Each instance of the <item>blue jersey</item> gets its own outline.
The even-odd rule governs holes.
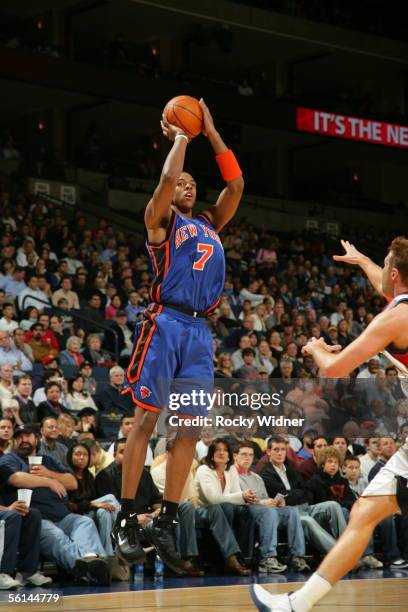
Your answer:
[[[173,211],[170,220],[167,239],[159,245],[147,243],[147,247],[150,257],[153,274],[153,280],[150,295],[152,301],[161,304],[172,304],[186,307],[192,310],[208,312],[215,308],[223,291],[225,278],[225,262],[224,253],[221,241],[214,227],[206,216],[201,214],[193,218],[186,217]]]

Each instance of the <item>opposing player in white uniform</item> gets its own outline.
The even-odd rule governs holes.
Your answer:
[[[366,548],[376,526],[385,518],[394,514],[408,513],[408,440],[388,462],[366,488],[362,496],[353,506],[348,527],[316,571],[300,590],[290,594],[273,596],[259,585],[250,585],[251,595],[256,607],[263,612],[309,612],[333,587],[337,582],[355,566]],[[364,270],[375,289],[387,299],[389,305],[370,324],[359,337],[338,354],[322,340],[312,339],[303,349],[304,354],[312,355],[324,377],[344,377],[377,353],[384,352],[392,357],[393,363],[397,364],[401,376],[408,378],[408,240],[400,236],[392,241],[382,269],[349,243],[341,241],[346,253],[333,259],[358,265]]]

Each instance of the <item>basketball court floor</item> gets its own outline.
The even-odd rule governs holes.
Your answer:
[[[29,602],[12,603],[6,592],[1,594],[0,609],[15,612],[25,609],[31,612],[73,612],[79,610],[83,612],[130,612],[134,611],[147,612],[161,611],[166,612],[254,612],[255,608],[250,599],[248,588],[253,579],[224,577],[215,577],[176,579],[166,578],[159,583],[149,579],[138,585],[131,583],[114,583],[111,587],[97,588],[67,587],[63,590],[51,589],[37,589],[18,591],[11,594],[32,594],[57,593],[62,596],[57,603],[49,602],[35,603],[35,597]],[[349,576],[340,582],[326,599],[316,609],[324,612],[406,612],[408,608],[408,571],[393,572],[378,570],[372,570]],[[285,575],[271,576],[257,579],[273,594],[294,590],[306,577],[298,574]]]

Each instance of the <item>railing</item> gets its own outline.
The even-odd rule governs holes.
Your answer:
[[[115,361],[119,363],[119,345],[118,336],[117,332],[107,325],[102,324],[86,317],[72,310],[68,310],[61,309],[38,297],[30,295],[25,295],[22,301],[22,306],[21,310],[24,312],[25,308],[25,304],[28,299],[38,302],[50,308],[54,312],[58,314],[66,314],[68,311],[71,316],[76,319],[83,322],[92,324],[95,328],[101,329],[109,333],[113,336],[115,349],[114,352]]]

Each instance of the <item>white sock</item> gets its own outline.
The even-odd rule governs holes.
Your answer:
[[[291,604],[295,612],[309,612],[315,604],[321,599],[333,588],[331,584],[317,573],[314,573],[304,585],[301,589],[290,595]]]

